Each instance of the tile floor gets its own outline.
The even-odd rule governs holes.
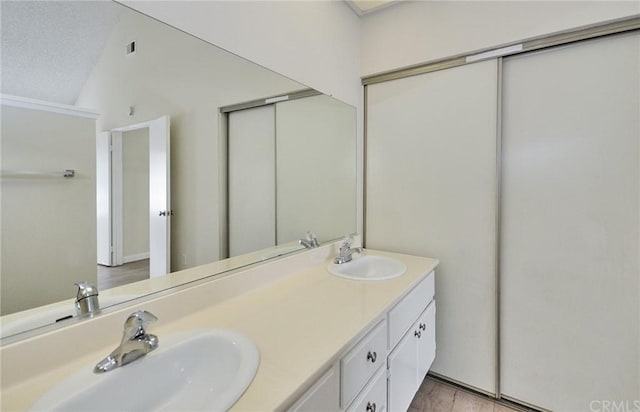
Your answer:
[[[525,411],[528,409],[514,409],[497,402],[489,398],[440,382],[427,375],[409,408],[408,412],[517,412]]]

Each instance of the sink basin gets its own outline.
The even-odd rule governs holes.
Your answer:
[[[368,255],[354,257],[350,262],[341,264],[329,263],[328,268],[329,272],[335,275],[354,280],[385,280],[400,276],[406,272],[406,265],[400,261],[389,257]]]
[[[159,335],[160,345],[156,350],[129,364],[102,374],[93,373],[94,364],[88,365],[58,384],[45,394],[32,406],[31,410],[62,411],[194,411],[202,410],[221,411],[229,409],[241,396],[254,378],[259,364],[259,352],[254,343],[246,337],[232,331],[212,329],[191,331],[165,337]]]

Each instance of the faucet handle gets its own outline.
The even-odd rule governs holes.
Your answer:
[[[87,282],[79,282],[74,284],[78,287],[75,303],[76,311],[79,316],[87,314],[91,316],[100,311],[100,306],[98,298],[99,293],[97,287]]]
[[[344,250],[346,251],[349,250],[354,239],[349,235],[346,235],[340,249],[341,251]]]
[[[312,246],[313,247],[318,247],[319,245],[316,235],[311,231],[307,231],[306,235],[306,239]]]
[[[93,296],[98,296],[98,291],[97,287],[87,282],[80,282],[73,284],[78,287],[77,295],[76,300],[78,301],[85,298]]]
[[[124,328],[122,340],[124,342],[130,340],[135,339],[146,334],[145,328],[149,325],[149,323],[157,321],[159,319],[154,315],[147,311],[136,311],[130,315],[127,319],[124,324]]]

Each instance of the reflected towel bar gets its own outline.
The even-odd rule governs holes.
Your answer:
[[[76,170],[72,169],[65,169],[62,171],[20,171],[16,170],[8,171],[2,171],[0,176],[5,177],[60,177],[71,178],[75,177]]]

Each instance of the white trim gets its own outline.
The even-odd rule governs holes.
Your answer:
[[[69,105],[22,97],[5,94],[0,94],[0,103],[5,106],[23,108],[48,112],[92,119],[97,119],[101,114],[92,110]]]
[[[113,131],[111,135],[111,206],[112,242],[113,251],[112,264],[116,266],[123,264],[123,169],[123,145],[121,132]]]
[[[146,122],[142,122],[129,125],[111,129],[111,132],[125,132],[142,129],[146,128],[150,128],[151,124],[151,121],[144,121]]]
[[[144,253],[140,253],[126,256],[123,257],[123,264],[129,263],[146,259],[149,259],[151,253],[147,252],[142,252]]]

